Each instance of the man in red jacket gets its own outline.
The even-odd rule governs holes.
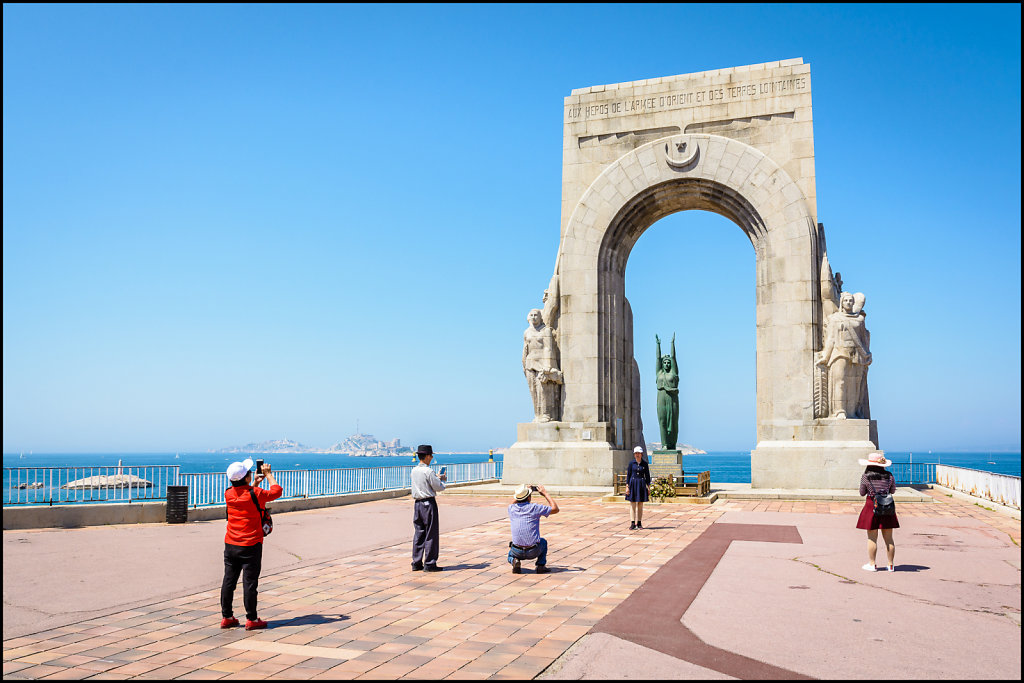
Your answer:
[[[281,496],[283,491],[274,478],[269,464],[264,464],[253,486],[251,471],[253,460],[247,459],[241,462],[233,462],[226,471],[231,487],[225,493],[227,513],[227,526],[224,555],[225,569],[221,592],[222,629],[240,625],[233,615],[232,601],[239,575],[243,577],[243,600],[247,618],[246,630],[262,629],[267,627],[267,622],[258,618],[257,607],[257,586],[261,570],[263,531],[260,508]],[[266,490],[257,486],[265,479],[270,483],[270,489]],[[258,508],[254,498],[259,502]]]

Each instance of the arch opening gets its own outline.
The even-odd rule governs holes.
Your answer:
[[[625,274],[630,254],[640,237],[659,220],[676,213],[694,210],[704,210],[724,217],[739,227],[751,242],[755,255],[755,281],[760,283],[759,273],[763,259],[756,257],[763,251],[768,228],[764,220],[750,202],[737,191],[719,182],[707,178],[681,177],[656,184],[638,193],[625,203],[610,223],[602,241],[597,259],[599,308],[598,323],[599,356],[603,365],[600,375],[598,420],[609,421],[623,416],[621,442],[636,445],[640,439],[640,415],[643,399],[637,387],[632,309],[625,295]]]
[[[821,413],[822,379],[816,352],[822,349],[822,284],[835,285],[825,257],[822,227],[813,219],[813,203],[785,169],[762,149],[722,136],[684,133],[646,143],[608,162],[581,194],[563,228],[552,286],[559,295],[549,310],[560,356],[558,374],[548,374],[545,381],[558,383],[561,409],[556,418],[540,413],[533,423],[519,423],[516,443],[506,456],[506,477],[542,476],[549,482],[610,484],[614,472],[622,470],[639,435],[639,391],[635,364],[632,313],[625,295],[625,271],[634,245],[651,225],[670,214],[698,209],[721,215],[741,228],[753,247],[755,258],[756,447],[751,456],[751,482],[756,487],[772,487],[791,480],[794,466],[801,468],[806,488],[831,488],[851,477],[858,457],[878,446],[874,420],[835,420]]]
[[[751,289],[754,278],[754,259],[748,238],[737,229],[734,222],[717,213],[702,210],[685,210],[655,221],[632,248],[625,271],[625,296],[631,310],[634,357],[640,374],[639,404],[643,435],[632,435],[638,443],[662,442],[657,417],[655,334],[661,337],[663,355],[668,353],[675,333],[679,370],[679,443],[720,452],[748,452],[755,446],[756,398],[755,309]]]

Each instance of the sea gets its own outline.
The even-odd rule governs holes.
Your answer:
[[[369,456],[361,457],[330,453],[221,453],[213,452],[149,453],[38,453],[3,453],[3,488],[0,492],[4,505],[29,503],[46,505],[50,501],[100,502],[126,499],[129,491],[98,489],[78,492],[64,490],[60,484],[97,475],[112,475],[120,473],[119,466],[125,468],[124,474],[140,477],[153,482],[153,487],[131,492],[135,497],[163,497],[173,471],[145,468],[175,466],[180,474],[225,472],[230,463],[248,458],[261,459],[273,466],[275,471],[350,468],[410,467],[418,461],[412,452],[399,456]],[[447,464],[488,462],[488,453],[435,453],[433,464],[443,465]],[[28,482],[41,482],[38,488],[19,488]],[[501,454],[494,454],[495,461],[501,461]]]
[[[320,453],[206,453],[3,453],[4,485],[6,489],[10,468],[49,468],[116,467],[119,462],[124,466],[178,465],[180,473],[223,472],[231,462],[249,458],[262,458],[278,470],[303,469],[362,468],[416,464],[415,455],[365,457]],[[898,463],[937,463],[1015,476],[1021,476],[1021,452],[900,452],[886,451],[887,458]],[[709,471],[713,482],[750,483],[750,452],[717,451],[709,453],[683,456],[683,468],[687,473]],[[435,453],[433,464],[484,462],[488,460],[488,453],[441,453]],[[502,461],[502,455],[495,452],[494,461]]]

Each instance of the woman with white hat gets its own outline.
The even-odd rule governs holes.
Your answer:
[[[894,475],[884,469],[892,464],[880,450],[868,455],[867,459],[858,459],[859,464],[866,466],[860,482],[860,495],[866,495],[865,504],[861,511],[856,528],[867,530],[869,563],[861,568],[867,571],[877,571],[876,562],[878,530],[881,529],[886,548],[888,562],[887,567],[890,572],[894,571],[894,560],[895,548],[892,530],[900,526],[894,510],[891,514],[878,514],[875,510],[875,496],[895,493],[896,488]]]
[[[630,502],[631,516],[630,530],[642,529],[642,518],[643,504],[648,500],[651,478],[648,465],[644,458],[642,447],[638,446],[634,448],[634,461],[629,463],[627,470],[627,482],[628,492],[624,499]]]

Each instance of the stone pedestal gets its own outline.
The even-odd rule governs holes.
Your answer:
[[[857,487],[864,469],[857,461],[878,448],[877,426],[874,420],[829,418],[809,421],[778,421],[771,424],[765,436],[751,453],[751,485],[753,489],[849,489]],[[624,471],[633,457],[630,450],[614,448],[613,428],[608,422],[545,422],[541,423],[520,423],[517,428],[518,439],[504,456],[502,483],[506,485],[539,484],[558,486],[613,486],[613,473]],[[652,477],[682,474],[682,456],[680,450],[652,452],[650,464]]]
[[[613,448],[609,441],[612,430],[608,422],[533,422],[517,424],[517,442],[504,454],[502,483],[506,485],[537,484],[560,486],[613,486],[613,472],[624,470],[632,457],[631,451]]]
[[[649,465],[650,473],[652,480],[661,477],[673,476],[678,479],[683,476],[682,463],[682,454],[681,450],[676,449],[674,450],[657,450],[653,451]]]
[[[825,418],[806,422],[776,422],[771,425],[770,435],[774,438],[761,440],[751,454],[751,485],[753,489],[764,488],[845,489],[857,487],[864,469],[857,461],[878,448],[877,424],[874,420]]]

